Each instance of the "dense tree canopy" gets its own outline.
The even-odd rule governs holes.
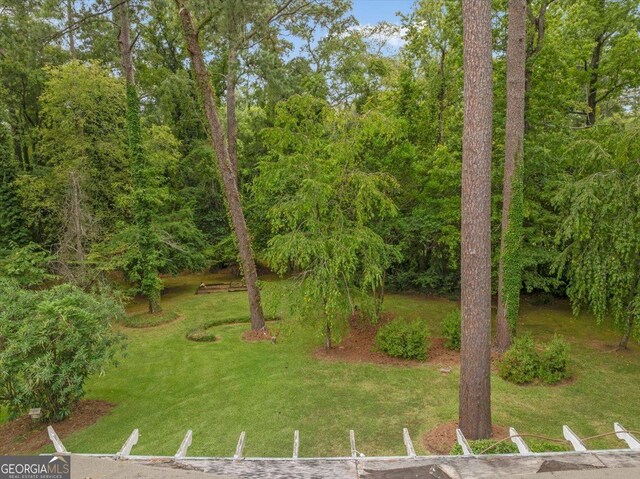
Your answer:
[[[314,277],[316,299],[374,289],[382,284],[395,289],[454,293],[460,290],[460,206],[463,110],[462,27],[460,1],[417,1],[395,26],[358,26],[347,0],[211,2],[184,0],[193,17],[248,226],[249,238],[258,262],[282,272],[314,271],[323,257],[331,260],[322,276]],[[162,289],[157,274],[234,265],[240,259],[227,212],[228,205],[175,1],[128,1],[143,163],[128,144],[126,85],[118,42],[121,31],[113,1],[0,0],[0,253],[4,269],[29,252],[47,255],[46,271],[88,290],[104,280],[124,278],[134,292]],[[525,131],[516,200],[522,223],[515,249],[504,252],[515,257],[523,278],[513,280],[509,290],[567,296],[579,305],[622,324],[637,324],[637,217],[638,137],[635,132],[640,101],[640,14],[634,0],[527,1],[525,85]],[[507,1],[493,2],[494,135],[492,157],[492,252],[493,294],[498,292],[506,107]],[[380,49],[380,39],[391,33],[404,37],[401,47]],[[153,284],[144,283],[143,257],[151,262]],[[339,255],[331,252],[330,242],[346,247]]]

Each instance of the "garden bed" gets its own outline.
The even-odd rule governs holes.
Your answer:
[[[51,444],[46,428],[48,423],[34,422],[29,415],[25,415],[1,425],[0,426],[0,455],[8,455],[31,454],[36,453],[46,446]],[[81,400],[73,410],[71,414],[67,419],[53,424],[56,432],[62,441],[66,437],[93,424],[110,412],[114,405],[105,401],[93,400]]]
[[[242,340],[250,342],[264,341],[268,341],[275,342],[275,336],[271,334],[268,328],[265,327],[264,329],[258,331],[252,330],[245,331],[242,336]]]
[[[422,441],[425,448],[432,454],[442,454],[446,455],[451,454],[452,450],[457,443],[456,432],[459,422],[454,421],[438,425],[423,436]],[[494,424],[492,428],[492,439],[496,440],[500,440],[509,436],[508,428],[506,427]]]
[[[196,342],[214,342],[218,341],[222,338],[209,330],[219,326],[228,325],[245,324],[250,323],[250,316],[245,318],[239,318],[227,320],[213,320],[205,323],[198,327],[187,332],[186,337],[189,340]],[[243,332],[242,339],[246,341],[255,341],[268,340],[273,341],[272,335],[266,327],[265,330],[256,332],[251,330]],[[278,321],[281,318],[270,318],[266,319],[266,323]]]
[[[460,352],[445,348],[445,338],[439,337],[430,338],[430,345],[427,359],[423,361],[406,359],[389,356],[383,352],[375,350],[375,336],[380,327],[394,319],[395,315],[391,313],[385,312],[377,323],[373,324],[367,321],[352,316],[349,321],[350,325],[350,332],[339,344],[331,348],[328,352],[323,348],[318,348],[315,352],[315,357],[325,360],[331,360],[380,364],[413,366],[427,364],[441,367],[447,370],[453,367],[458,367],[460,363]],[[492,353],[492,370],[497,367],[498,354]]]

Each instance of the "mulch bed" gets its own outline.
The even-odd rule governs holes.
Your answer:
[[[391,313],[383,313],[380,319],[375,325],[357,315],[353,315],[349,318],[350,332],[341,343],[333,347],[327,352],[324,348],[320,348],[315,351],[315,357],[324,360],[369,363],[379,364],[412,366],[428,364],[448,369],[460,365],[460,352],[445,348],[445,338],[437,337],[431,338],[428,357],[425,361],[411,360],[392,357],[382,352],[375,350],[375,337],[379,328],[396,317]],[[497,369],[498,353],[492,353],[492,369]]]
[[[424,435],[422,441],[425,448],[432,454],[446,455],[450,454],[453,447],[457,442],[456,435],[456,430],[458,426],[458,422],[454,421],[439,425]],[[492,439],[499,440],[503,439],[509,436],[508,428],[506,427],[494,424]]]
[[[242,336],[242,340],[250,342],[267,341],[274,342],[274,337],[271,333],[268,328],[264,328],[264,329],[256,331],[252,330],[245,331]]]
[[[47,431],[47,423],[33,422],[29,415],[24,415],[17,419],[4,424],[0,425],[0,455],[22,455],[35,453],[44,447],[51,444]],[[115,405],[101,400],[82,400],[76,406],[69,417],[62,421],[52,424],[60,439],[64,442],[64,438],[95,423],[103,416],[107,415]]]

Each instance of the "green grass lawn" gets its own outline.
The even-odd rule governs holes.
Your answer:
[[[355,429],[358,450],[367,455],[403,455],[402,428],[408,426],[418,453],[426,453],[419,438],[439,423],[457,419],[459,370],[443,376],[435,366],[404,367],[331,362],[315,359],[312,352],[322,345],[322,338],[315,329],[287,318],[270,326],[279,333],[277,344],[243,342],[240,337],[248,324],[224,324],[212,329],[221,341],[203,344],[186,340],[185,333],[209,321],[247,320],[248,308],[246,292],[193,295],[199,282],[225,279],[214,275],[193,275],[168,279],[162,307],[179,315],[178,320],[152,328],[139,329],[123,328],[128,338],[127,355],[116,368],[109,368],[104,375],[89,380],[87,397],[115,402],[115,410],[92,426],[64,440],[66,447],[72,452],[116,452],[134,428],[140,428],[140,442],[134,449],[135,454],[174,455],[187,429],[193,429],[193,441],[189,455],[232,456],[240,431],[247,431],[246,456],[290,456],[294,429],[300,429],[302,456],[349,455],[349,429]],[[520,329],[532,332],[537,339],[549,338],[555,331],[565,335],[572,345],[572,367],[577,379],[569,385],[519,387],[492,376],[494,423],[514,426],[520,433],[533,433],[561,438],[561,424],[568,424],[582,437],[610,431],[615,420],[632,429],[640,429],[640,383],[638,379],[640,352],[636,343],[628,353],[606,352],[601,346],[617,342],[618,333],[596,326],[592,317],[573,318],[566,302],[536,307],[524,301]],[[425,318],[433,334],[438,336],[440,319],[457,304],[452,300],[413,295],[387,295],[384,308],[408,318]],[[287,290],[288,282],[271,280],[265,282],[263,290],[269,316],[284,313],[274,310],[275,298]],[[625,445],[610,437],[588,446],[613,447]],[[139,303],[129,307],[131,314],[142,312],[147,305]]]

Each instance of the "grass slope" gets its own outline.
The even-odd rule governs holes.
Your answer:
[[[278,343],[246,343],[239,339],[247,324],[225,324],[211,329],[222,339],[214,343],[198,343],[186,340],[185,333],[209,321],[245,320],[249,312],[245,293],[193,294],[199,282],[225,279],[218,276],[197,275],[168,279],[162,307],[181,316],[177,321],[147,329],[124,329],[128,337],[128,355],[120,364],[88,382],[88,397],[117,403],[113,413],[65,440],[66,447],[73,452],[116,452],[134,428],[140,428],[140,440],[133,453],[174,455],[187,429],[194,429],[190,455],[232,456],[239,433],[247,431],[246,456],[291,456],[293,429],[301,430],[301,456],[333,456],[349,454],[348,429],[355,429],[358,450],[368,455],[405,454],[401,429],[408,426],[418,453],[426,453],[419,438],[439,423],[455,420],[458,412],[458,369],[444,376],[434,366],[400,367],[319,361],[311,353],[323,343],[316,329],[286,319],[271,327],[279,333]],[[561,438],[561,424],[568,424],[581,436],[610,431],[615,420],[632,429],[640,429],[640,384],[638,380],[640,353],[635,342],[630,353],[603,352],[603,344],[615,344],[618,333],[596,327],[592,317],[573,319],[567,304],[532,306],[524,302],[520,326],[539,339],[550,338],[555,330],[571,341],[576,382],[560,387],[517,387],[492,376],[494,422],[515,427],[519,431]],[[439,335],[441,318],[457,304],[451,300],[412,295],[388,295],[384,307],[407,318],[418,317],[428,320],[433,334]],[[287,289],[287,282],[267,281],[263,287],[266,304]],[[623,445],[611,437],[589,445],[595,447],[617,447]],[[132,313],[141,312],[147,305],[140,303],[129,308]],[[267,307],[267,314],[283,313]]]

